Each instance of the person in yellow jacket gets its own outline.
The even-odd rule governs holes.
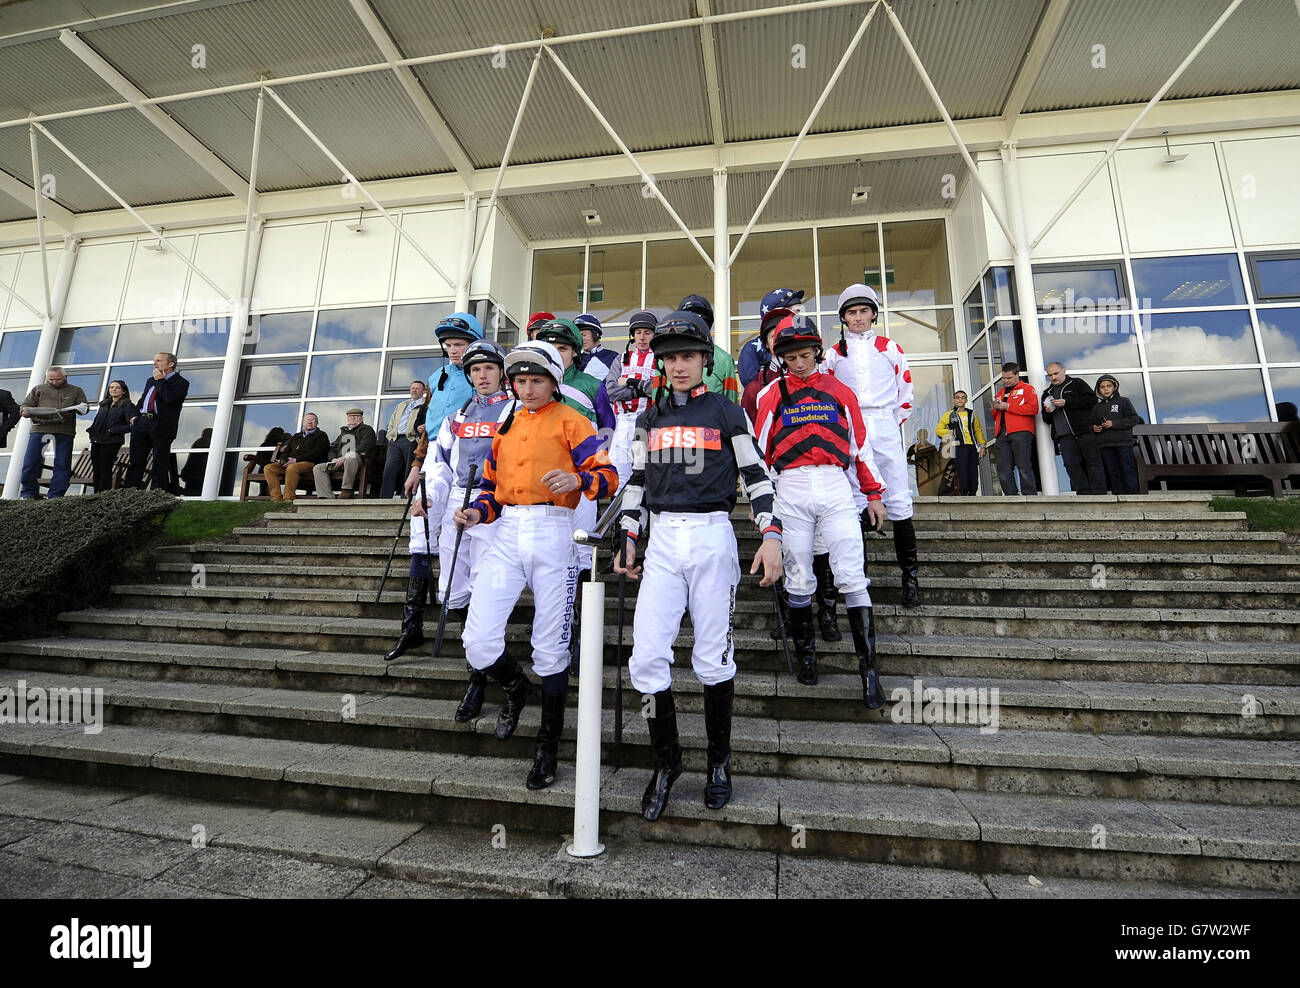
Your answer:
[[[943,442],[951,433],[951,439],[944,443],[944,447],[951,446],[956,469],[958,495],[973,496],[978,492],[978,461],[985,456],[985,439],[980,419],[968,405],[968,395],[961,390],[954,392],[954,406],[935,426],[935,436]]]

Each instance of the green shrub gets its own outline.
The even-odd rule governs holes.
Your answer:
[[[112,584],[121,582],[128,562],[159,542],[166,517],[181,501],[164,491],[120,490],[91,495],[35,500],[0,500],[0,615],[0,639],[35,636],[51,630],[60,611],[91,606],[104,601]]]

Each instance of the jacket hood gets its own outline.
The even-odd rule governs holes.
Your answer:
[[[1114,391],[1111,397],[1118,397],[1120,394],[1120,388],[1119,383],[1115,377],[1109,374],[1103,374],[1098,378],[1094,387],[1094,391],[1100,396],[1100,384],[1104,381],[1110,381],[1114,386]]]

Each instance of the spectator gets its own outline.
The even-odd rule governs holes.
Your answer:
[[[1037,391],[1030,385],[1020,380],[1018,363],[1008,362],[1002,365],[1002,386],[992,402],[995,437],[994,445],[997,456],[997,471],[1003,494],[1037,495],[1038,490],[1034,465],[1034,448],[1035,416],[1039,407]],[[1017,471],[1019,475],[1019,488],[1016,477]]]
[[[131,419],[138,415],[138,410],[131,400],[128,386],[123,380],[113,380],[108,387],[106,397],[100,402],[98,411],[88,431],[91,444],[91,453],[95,492],[103,492],[112,489],[113,468],[126,436],[131,430]]]
[[[974,496],[978,490],[978,461],[985,456],[985,440],[980,419],[968,405],[968,395],[959,389],[953,396],[954,408],[936,424],[935,435],[941,441],[950,434],[956,475],[956,494],[962,496]]]
[[[124,485],[129,488],[143,488],[143,476],[149,453],[153,452],[153,464],[150,488],[172,491],[175,486],[171,445],[176,436],[181,409],[188,393],[189,383],[177,370],[175,353],[159,352],[154,359],[154,369],[142,392],[137,415],[131,421],[130,463]]]
[[[759,334],[742,345],[738,362],[738,374],[742,392],[747,391],[749,383],[771,364],[773,358],[766,335],[760,330]],[[785,308],[797,314],[803,309],[804,290],[774,289],[766,294],[760,303],[759,314],[762,320],[773,308]],[[751,422],[756,412],[756,398],[755,394],[755,412],[750,414]],[[742,406],[744,401],[742,393]]]
[[[31,389],[21,405],[21,416],[35,419],[25,454],[20,494],[23,499],[33,499],[39,497],[39,482],[44,459],[43,444],[46,436],[51,436],[55,449],[53,471],[48,493],[49,498],[63,497],[70,483],[72,450],[77,413],[88,411],[88,400],[82,389],[69,383],[62,367],[50,367],[46,374],[46,382]]]
[[[1117,494],[1139,494],[1136,465],[1133,449],[1132,427],[1143,422],[1129,399],[1120,395],[1118,380],[1107,373],[1097,380],[1095,393],[1100,400],[1091,412],[1091,423],[1110,492]]]
[[[755,340],[759,345],[758,352],[768,355],[765,360],[746,384],[741,404],[752,424],[756,424],[758,395],[766,385],[780,376],[781,370],[779,362],[771,353],[771,338],[777,326],[789,310],[776,306],[780,310],[775,317],[769,318],[767,313],[764,314],[759,335]],[[747,343],[742,353],[742,361],[751,347]]]
[[[327,458],[330,444],[328,436],[318,428],[318,417],[309,412],[304,415],[301,431],[291,436],[285,444],[280,459],[267,464],[264,470],[267,482],[269,496],[272,501],[294,501],[303,474],[311,472],[314,466]],[[281,492],[282,482],[285,490]]]
[[[5,448],[7,444],[7,436],[9,432],[19,421],[21,417],[21,410],[9,391],[0,389],[0,448]]]
[[[1275,407],[1277,420],[1280,422],[1297,421],[1300,417],[1297,412],[1297,406],[1294,402],[1285,401],[1277,403]],[[3,446],[3,436],[0,432],[0,446]]]
[[[380,499],[391,499],[400,480],[410,471],[412,454],[420,438],[419,430],[424,421],[426,392],[424,382],[416,379],[410,385],[410,398],[397,406],[391,415],[386,430],[387,446],[380,492]]]
[[[185,466],[180,473],[180,478],[184,485],[183,493],[187,496],[201,496],[208,459],[208,452],[197,452],[199,450],[209,450],[213,430],[209,427],[204,429],[191,445],[196,452],[192,452],[188,455]]]
[[[373,428],[363,422],[364,414],[362,409],[354,407],[346,411],[347,426],[343,428],[328,450],[329,463],[318,463],[313,469],[313,475],[317,497],[329,499],[334,498],[329,473],[341,469],[343,474],[339,496],[342,500],[353,497],[353,488],[363,460],[377,444],[377,438]]]
[[[1096,393],[1081,380],[1070,377],[1058,361],[1047,364],[1049,383],[1042,400],[1042,415],[1051,425],[1052,431],[1070,480],[1072,490],[1079,494],[1106,494],[1106,480],[1095,435],[1092,429],[1092,411],[1098,401]]]

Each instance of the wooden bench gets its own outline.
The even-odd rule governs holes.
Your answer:
[[[242,476],[239,501],[269,500],[269,486],[263,469],[265,464],[258,462],[257,454],[244,454],[243,459],[246,463]],[[370,497],[370,487],[372,479],[377,481],[381,477],[386,446],[377,445],[365,455],[357,477],[354,497]],[[311,472],[300,474],[298,490],[314,493],[314,478]],[[343,474],[341,470],[330,476],[332,490],[341,490]],[[260,495],[249,495],[249,489],[252,484],[261,484],[264,493]],[[282,454],[282,448],[278,446],[272,455],[272,459],[278,459]]]
[[[1179,488],[1230,488],[1243,496],[1251,489],[1267,489],[1276,497],[1297,492],[1300,479],[1300,422],[1208,423],[1138,425],[1133,428],[1135,457],[1141,491],[1149,491],[1159,484],[1160,489],[1168,490],[1171,481]]]
[[[93,487],[94,476],[90,448],[88,447],[78,453],[73,461],[69,486],[69,491],[75,486],[81,486],[81,493],[89,493]],[[114,461],[112,472],[112,489],[119,489],[125,486],[125,476],[130,464],[130,454],[129,443],[124,443]],[[48,490],[53,471],[53,465],[49,462],[43,462],[39,482],[39,486]],[[142,480],[147,488],[152,476],[153,455],[151,450],[147,457]]]

